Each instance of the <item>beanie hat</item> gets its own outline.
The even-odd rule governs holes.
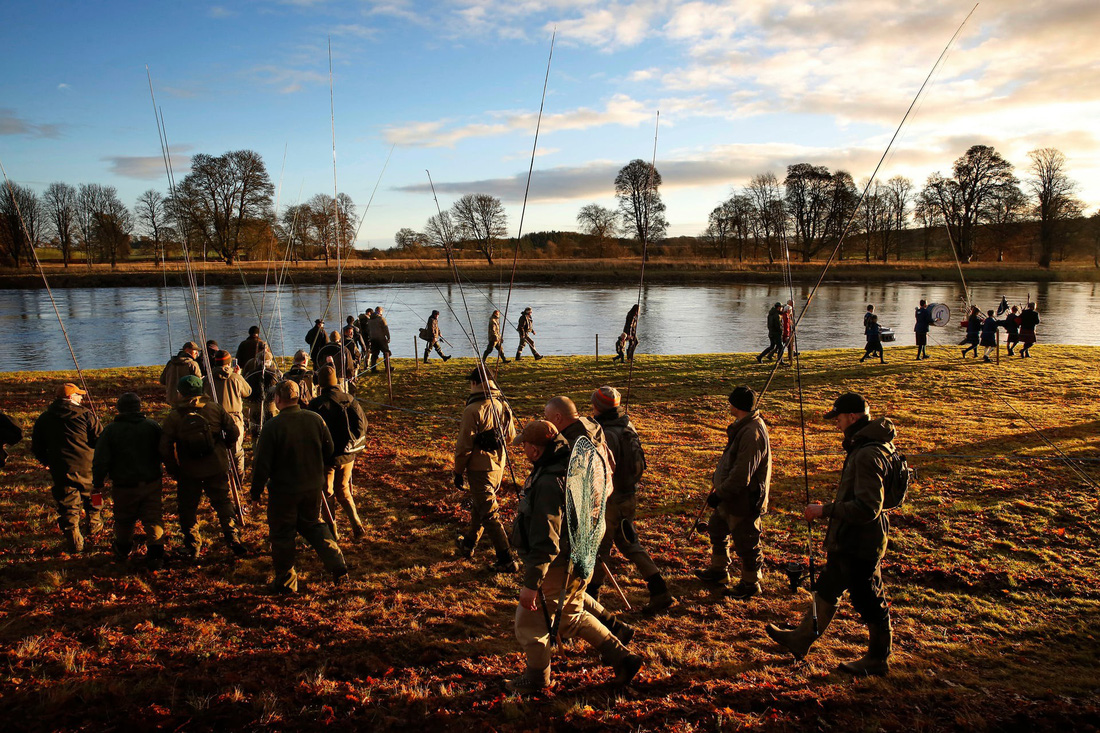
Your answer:
[[[335,369],[331,366],[323,366],[317,373],[317,381],[320,386],[336,386],[338,382]]]
[[[214,365],[223,366],[230,364],[232,360],[232,356],[228,351],[220,350],[214,354]]]
[[[603,386],[594,392],[591,399],[594,408],[601,412],[607,411],[619,407],[621,398],[619,391],[613,387],[609,386]]]
[[[746,412],[750,412],[755,404],[756,396],[752,389],[742,386],[738,386],[730,394],[728,398],[731,405],[739,410]]]
[[[193,375],[187,375],[179,380],[177,386],[177,390],[182,396],[193,397],[198,396],[202,394],[203,387],[201,378]]]
[[[119,413],[137,413],[141,412],[142,407],[141,398],[135,393],[129,392],[121,395],[118,399],[116,405]]]

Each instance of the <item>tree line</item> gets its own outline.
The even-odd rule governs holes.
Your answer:
[[[950,176],[934,171],[920,188],[903,176],[857,186],[849,172],[803,162],[789,165],[782,181],[772,172],[757,174],[709,212],[707,227],[687,244],[692,254],[773,262],[788,256],[808,262],[837,250],[839,259],[900,260],[903,253],[956,257],[964,264],[986,253],[1002,262],[1008,253],[1048,268],[1056,256],[1064,260],[1068,241],[1090,240],[1094,265],[1100,268],[1100,212],[1087,221],[1064,155],[1054,147],[1031,150],[1024,178],[991,146],[973,145],[952,164]],[[18,267],[30,261],[34,247],[55,247],[66,267],[80,254],[85,262],[118,263],[140,246],[160,262],[187,247],[191,257],[234,263],[242,259],[324,259],[352,255],[359,222],[354,201],[346,194],[318,194],[275,213],[274,188],[260,154],[244,149],[219,155],[196,154],[189,173],[167,195],[151,188],[140,195],[132,208],[125,206],[112,185],[51,183],[42,194],[14,183],[0,198],[0,263]],[[613,257],[671,252],[660,171],[638,158],[623,166],[612,182],[617,204],[614,210],[591,202],[580,209],[575,220],[584,237],[568,233],[525,234],[523,246],[546,253],[553,244],[559,256]],[[396,255],[452,256],[471,251],[492,264],[500,245],[507,240],[508,215],[499,197],[471,192],[427,220],[421,232],[404,226],[395,234]],[[1020,231],[1028,232],[1027,243],[1019,244]],[[946,236],[946,247],[936,242],[938,233]]]
[[[914,256],[914,228],[920,231],[917,246],[926,260],[933,257],[934,235],[941,231],[948,239],[948,255],[968,264],[979,254],[978,233],[987,231],[997,261],[1004,261],[1007,246],[1015,242],[1018,232],[1035,230],[1034,242],[1026,244],[1027,257],[1048,268],[1057,253],[1064,260],[1067,241],[1074,235],[1081,239],[1084,209],[1062,153],[1050,147],[1031,151],[1025,180],[1018,179],[1014,167],[991,146],[974,145],[953,163],[950,176],[933,172],[919,190],[911,179],[901,176],[857,186],[850,173],[804,162],[789,165],[782,181],[772,172],[758,174],[710,211],[707,226],[686,249],[724,259],[766,259],[770,264],[788,255],[806,262],[829,255],[843,238],[838,259],[901,260],[903,250]],[[660,197],[661,175],[653,165],[637,158],[622,168],[613,181],[617,205],[614,210],[591,202],[580,209],[575,219],[586,240],[582,243],[568,233],[526,235],[527,245],[536,250],[549,244],[572,245],[559,247],[558,256],[588,255],[596,257],[649,254],[652,247],[668,253],[672,247],[660,247],[667,234],[666,208]],[[455,250],[476,250],[492,263],[494,240],[502,238],[508,221],[500,200],[486,194],[468,194],[459,199],[451,209],[429,219],[422,234],[404,227],[394,237],[399,250],[441,249],[449,259]],[[1100,214],[1089,220],[1094,264],[1100,268]],[[1019,226],[1034,221],[1038,227]]]
[[[354,201],[346,194],[316,194],[303,203],[284,207],[277,219],[273,200],[275,189],[260,154],[242,149],[221,155],[197,154],[192,158],[190,172],[166,194],[151,188],[140,195],[131,209],[122,202],[115,187],[95,183],[74,185],[62,182],[50,183],[42,194],[15,183],[0,196],[0,263],[18,268],[32,261],[34,248],[55,247],[67,268],[80,254],[86,263],[111,263],[128,259],[135,248],[144,246],[155,261],[180,254],[185,244],[192,259],[213,259],[232,264],[241,259],[326,259],[350,252],[359,222]]]

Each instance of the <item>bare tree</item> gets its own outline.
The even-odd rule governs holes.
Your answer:
[[[753,176],[744,193],[750,198],[754,211],[752,224],[757,242],[763,241],[766,247],[768,262],[774,263],[773,238],[780,237],[787,227],[787,214],[783,199],[783,192],[776,177],[772,172]]]
[[[1065,221],[1080,216],[1083,206],[1074,195],[1077,185],[1066,173],[1066,159],[1063,153],[1053,148],[1041,148],[1030,152],[1031,165],[1030,169],[1032,176],[1027,183],[1034,199],[1035,212],[1040,222],[1040,253],[1038,263],[1040,267],[1049,268],[1057,237]]]
[[[878,238],[882,244],[882,256],[884,262],[886,257],[887,238],[883,234],[886,224],[886,197],[880,182],[876,180],[872,183],[864,185],[867,189],[863,202],[857,216],[857,222],[865,237],[865,261],[870,263],[873,239]]]
[[[831,174],[826,167],[800,163],[788,167],[788,175],[784,182],[786,207],[792,219],[797,249],[801,252],[803,261],[807,262],[820,251],[836,244],[853,213],[857,197],[851,175],[842,170]]]
[[[97,184],[80,184],[77,194],[76,227],[80,243],[85,252],[86,262],[90,267],[100,253],[96,251],[99,240],[96,235],[96,215],[108,210],[110,199],[117,198],[117,190],[113,187]]]
[[[909,178],[901,176],[894,176],[887,181],[884,193],[886,197],[887,207],[888,229],[895,242],[895,260],[901,261],[901,238],[900,233],[907,228],[909,217],[909,208],[912,201],[913,182]],[[884,244],[884,263],[886,260],[886,254],[887,244]]]
[[[43,195],[43,202],[46,215],[60,248],[64,265],[67,269],[70,263],[71,253],[77,208],[77,190],[72,186],[62,182],[54,182],[49,185]]]
[[[188,219],[185,227],[190,235],[198,238],[204,249],[215,253],[228,264],[232,264],[239,256],[242,246],[241,234],[249,220],[270,220],[272,200],[274,189],[261,156],[252,150],[229,151],[220,157],[197,153],[191,160],[191,171],[178,188],[181,211]]]
[[[991,199],[989,209],[989,222],[991,233],[995,240],[994,245],[997,252],[997,262],[1003,262],[1006,241],[1017,228],[1017,224],[1026,216],[1028,200],[1018,186],[1012,185],[998,190]]]
[[[662,182],[661,176],[654,166],[641,159],[635,159],[622,168],[616,176],[614,183],[624,229],[638,240],[644,257],[648,258],[648,244],[659,242],[665,235],[668,225],[664,212],[666,208],[660,197],[659,188]]]
[[[93,214],[93,235],[98,249],[103,259],[109,260],[112,268],[116,267],[118,259],[128,257],[133,223],[131,213],[118,197],[114,187],[106,187],[109,193],[101,208]]]
[[[1013,166],[990,146],[975,145],[953,163],[953,177],[949,179],[935,172],[929,178],[924,189],[937,203],[961,261],[967,263],[973,259],[975,230],[978,223],[989,220],[994,197],[1002,188],[1019,184],[1013,173]]]
[[[422,244],[426,238],[424,234],[419,233],[408,227],[402,227],[395,235],[395,243],[398,249],[405,250],[413,250]]]
[[[618,213],[612,210],[594,203],[582,207],[575,218],[585,233],[597,238],[599,248],[598,255],[601,259],[604,255],[604,249],[607,242],[610,238],[617,235],[620,222]]]
[[[930,246],[934,230],[943,223],[941,210],[934,195],[926,188],[917,195],[914,210],[914,216],[922,228],[923,255],[926,262],[930,259]]]
[[[166,261],[166,240],[171,236],[167,205],[167,201],[156,189],[149,189],[141,194],[136,201],[134,212],[136,221],[142,230],[153,239],[154,247],[154,258],[159,257],[162,263]]]
[[[450,211],[443,211],[439,214],[429,217],[426,224],[424,234],[427,245],[444,250],[448,265],[452,264],[453,254],[454,234],[455,230]]]
[[[466,194],[455,201],[451,208],[451,218],[457,229],[458,236],[473,242],[478,250],[487,260],[489,264],[493,265],[494,241],[507,235],[507,216],[500,199],[487,194]]]
[[[42,236],[45,219],[45,208],[38,196],[32,189],[11,182],[10,188],[4,184],[0,190],[0,217],[4,219],[3,250],[4,258],[9,261],[16,267],[20,267],[23,259],[30,261],[33,256],[32,248],[38,244]]]

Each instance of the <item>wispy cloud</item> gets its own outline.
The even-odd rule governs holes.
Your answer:
[[[328,32],[335,37],[346,37],[364,39],[375,39],[379,34],[379,29],[372,27],[359,24],[343,24],[332,27]]]
[[[326,73],[295,68],[277,66],[272,64],[255,66],[246,72],[248,76],[260,83],[277,87],[280,93],[287,94],[301,91],[304,86],[315,84],[324,85],[328,83],[328,77]]]
[[[67,83],[59,83],[57,86],[58,91],[67,92],[71,90],[71,86]]]
[[[236,16],[236,12],[223,6],[211,6],[206,15],[211,18],[218,19],[230,18]]]
[[[141,180],[153,180],[164,179],[165,171],[163,155],[158,155],[152,156],[107,156],[100,159],[109,164],[108,168],[113,175]],[[181,176],[190,170],[191,156],[185,154],[193,146],[177,144],[170,146],[170,159],[173,170],[177,176]]]
[[[60,138],[65,125],[58,123],[35,123],[18,116],[12,108],[0,108],[0,136],[15,136],[20,135],[35,138]]]

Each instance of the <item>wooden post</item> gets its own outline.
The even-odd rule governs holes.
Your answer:
[[[599,358],[599,334],[597,333],[595,337],[595,360],[598,364]]]
[[[416,374],[419,375],[419,363],[420,361],[417,354],[417,350],[418,344],[416,336],[413,336],[414,344],[414,349],[413,354],[414,362],[416,366]]]
[[[384,354],[384,365],[386,372],[387,378],[388,392],[390,405],[393,405],[394,399],[393,400],[392,372],[390,366],[390,358],[389,354]]]
[[[1000,363],[999,337],[999,329],[995,332],[996,346],[996,364],[999,365]]]

